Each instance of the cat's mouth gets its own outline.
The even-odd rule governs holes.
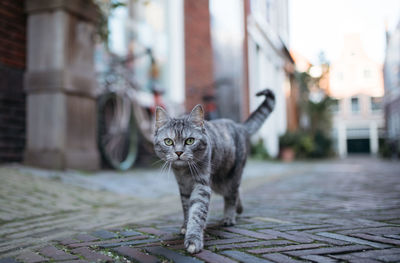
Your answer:
[[[173,161],[173,165],[179,166],[183,166],[187,165],[187,161],[185,161],[181,159],[175,159],[177,160]]]

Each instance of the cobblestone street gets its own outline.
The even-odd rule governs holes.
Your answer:
[[[63,178],[39,176],[17,167],[1,167],[0,204],[0,262],[216,262],[400,262],[400,163],[368,158],[355,157],[344,160],[330,160],[319,162],[298,162],[287,164],[250,162],[245,172],[243,191],[244,211],[235,227],[223,227],[219,225],[223,205],[221,197],[213,197],[205,238],[205,248],[199,253],[191,256],[184,251],[182,236],[178,234],[182,218],[177,190],[165,182],[160,184],[173,189],[153,198],[145,194],[116,193],[104,186],[105,190],[87,189],[85,185],[77,185],[66,183]],[[145,182],[149,184],[152,180],[137,179],[136,183]],[[173,182],[173,175],[164,179]],[[152,183],[158,182],[156,177]]]

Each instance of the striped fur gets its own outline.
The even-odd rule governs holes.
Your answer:
[[[254,134],[262,125],[273,109],[275,104],[275,97],[271,90],[267,89],[257,93],[256,96],[260,96],[264,95],[266,98],[262,104],[258,107],[256,111],[254,111],[246,121],[244,124],[248,130],[249,134]]]
[[[241,213],[243,209],[240,198],[239,189],[242,173],[246,162],[250,136],[257,131],[274,108],[275,100],[273,93],[269,90],[264,90],[256,95],[266,95],[265,100],[244,124],[239,124],[227,119],[221,119],[208,122],[204,120],[203,108],[198,104],[189,115],[178,118],[170,118],[163,109],[157,107],[156,118],[156,128],[154,144],[156,154],[172,168],[179,187],[184,217],[181,233],[185,235],[185,247],[189,253],[199,252],[203,246],[203,233],[206,223],[211,193],[211,189],[224,197],[224,225],[228,226],[236,224],[236,215]],[[187,143],[188,138],[194,139],[192,144]],[[172,144],[166,143],[165,139],[172,140]]]

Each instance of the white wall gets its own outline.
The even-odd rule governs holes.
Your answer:
[[[271,46],[264,42],[260,43],[250,36],[249,41],[249,90],[250,94],[249,98],[250,112],[254,111],[262,102],[265,98],[254,96],[257,92],[268,87],[274,91],[276,98],[276,106],[273,112],[263,125],[257,134],[253,136],[252,140],[255,142],[261,137],[269,154],[273,157],[277,157],[279,153],[279,136],[285,133],[287,127],[286,108],[286,104],[284,90],[284,75],[283,62],[281,56]],[[257,44],[259,44],[259,48],[257,51]]]
[[[185,52],[184,45],[184,0],[170,0],[168,6],[167,15],[168,13],[168,28],[169,40],[168,45],[169,51],[168,56],[168,64],[167,68],[168,72],[167,82],[169,87],[167,92],[168,100],[177,105],[181,106],[177,113],[182,110],[183,112],[183,106],[185,98],[185,76],[184,53]]]

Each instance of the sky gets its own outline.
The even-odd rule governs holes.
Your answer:
[[[289,0],[290,5],[289,9],[290,37],[290,48],[303,55],[313,63],[318,63],[318,55],[320,51],[324,51],[328,60],[332,62],[339,57],[343,43],[343,39],[346,34],[359,33],[365,50],[370,59],[380,63],[384,62],[385,41],[385,19],[387,22],[389,31],[393,31],[400,19],[400,0]]]

